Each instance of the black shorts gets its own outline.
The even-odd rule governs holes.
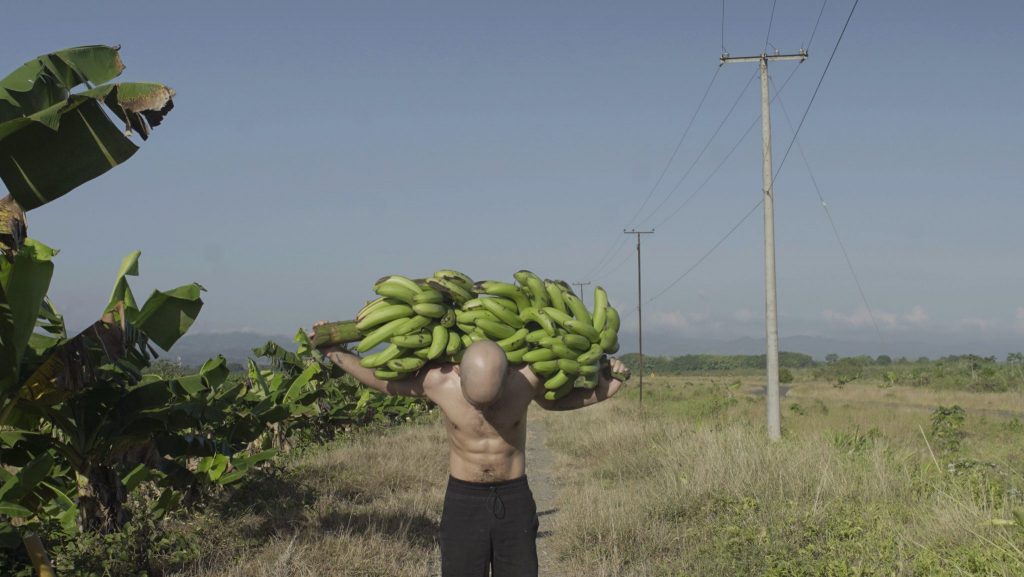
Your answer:
[[[536,577],[538,573],[536,543],[538,520],[535,502],[525,476],[517,479],[493,483],[472,483],[449,477],[440,528],[440,543],[443,577]]]

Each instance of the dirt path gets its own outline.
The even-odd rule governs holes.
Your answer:
[[[543,577],[561,577],[562,573],[558,569],[557,557],[554,552],[552,539],[556,519],[559,512],[557,497],[559,490],[557,483],[555,456],[551,450],[546,447],[546,428],[544,418],[535,413],[530,417],[527,441],[527,472],[530,486],[536,501],[540,525],[538,536],[539,575]]]

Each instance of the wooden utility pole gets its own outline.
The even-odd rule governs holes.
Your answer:
[[[588,281],[589,282],[578,282],[570,283],[574,286],[579,287],[579,298],[585,303],[583,288],[584,286],[588,286],[592,283]]]
[[[743,57],[732,57],[727,54],[721,54],[720,63],[758,62],[760,71],[761,95],[762,150],[763,154],[762,180],[764,199],[765,288],[766,302],[767,414],[769,439],[777,440],[781,437],[780,404],[778,373],[778,361],[779,347],[778,340],[774,227],[773,186],[773,171],[771,151],[770,100],[767,66],[769,61],[797,60],[803,62],[808,56],[807,51],[802,49],[796,54],[763,53],[757,56]]]
[[[638,306],[637,304],[638,328],[639,368],[639,401],[642,405],[643,395],[643,385],[644,363],[643,349],[642,310],[641,256],[641,234],[654,234],[654,228],[648,231],[644,231],[635,229],[629,230],[624,230],[624,234],[636,234],[637,266]]]

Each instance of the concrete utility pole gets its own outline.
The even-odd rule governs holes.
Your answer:
[[[642,303],[641,268],[641,234],[654,234],[654,228],[648,231],[644,231],[635,229],[629,230],[624,230],[624,234],[636,234],[637,263],[638,303],[637,309],[638,323],[639,369],[639,401],[642,405],[643,393],[644,355],[643,357]]]
[[[771,152],[770,100],[767,65],[769,61],[797,60],[803,62],[808,56],[807,51],[802,49],[796,54],[763,53],[757,56],[745,57],[732,57],[727,54],[721,54],[720,63],[758,62],[760,71],[761,95],[761,110],[763,165],[762,176],[764,200],[765,285],[766,305],[767,408],[768,433],[770,439],[777,440],[781,437],[778,353],[779,355],[776,288],[773,191],[773,170]]]
[[[589,282],[578,282],[570,283],[574,286],[578,286],[580,292],[578,296],[585,305],[585,300],[583,292],[583,286],[588,286],[592,283],[588,281]]]

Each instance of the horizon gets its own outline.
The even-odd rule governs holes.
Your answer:
[[[45,32],[22,27],[3,38],[8,71],[36,55],[82,43],[122,44],[126,80],[162,81],[177,90],[176,108],[133,161],[28,216],[31,236],[59,249],[51,295],[74,332],[93,322],[104,304],[121,257],[135,249],[143,250],[136,294],[196,281],[208,288],[194,333],[239,330],[288,334],[317,320],[350,318],[370,295],[373,280],[389,272],[421,277],[440,267],[461,269],[475,278],[510,280],[513,271],[528,267],[543,276],[604,284],[634,332],[635,256],[621,228],[654,225],[658,232],[644,239],[644,294],[657,295],[696,262],[694,272],[644,308],[645,335],[713,342],[764,337],[760,212],[755,213],[704,262],[698,262],[761,195],[758,131],[742,136],[758,114],[756,87],[743,92],[754,67],[717,67],[722,45],[733,55],[761,52],[767,6],[731,2],[721,38],[719,6],[655,2],[626,6],[578,2],[491,7],[462,2],[382,7],[308,1],[239,10],[185,1],[177,12],[114,1],[99,9],[68,1],[9,6],[13,21],[49,20]],[[1022,42],[1014,27],[1024,9],[1017,3],[979,6],[944,1],[927,5],[863,5],[854,16],[776,185],[780,336],[862,342],[879,350],[911,342],[940,351],[959,343],[1009,351],[1024,339],[1024,267],[1019,267],[1021,197],[1016,182],[1024,129],[1014,98],[1024,87],[1010,59]],[[817,27],[818,1],[779,3],[769,41],[784,52],[809,47],[806,63],[772,65],[773,91],[793,73],[772,110],[776,171],[838,36],[851,3],[828,3]],[[863,303],[811,182],[811,171],[832,213],[874,314]],[[124,27],[112,16],[129,10],[148,23],[145,30]],[[117,213],[117,226],[93,226],[100,210]],[[672,162],[668,162],[691,117],[696,119]],[[694,114],[708,85],[708,103]]]

